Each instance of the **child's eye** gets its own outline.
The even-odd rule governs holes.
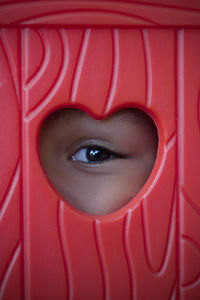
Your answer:
[[[91,145],[93,146],[87,146],[80,149],[73,154],[71,158],[74,161],[82,162],[87,163],[101,163],[105,161],[113,159],[121,156],[101,146]]]

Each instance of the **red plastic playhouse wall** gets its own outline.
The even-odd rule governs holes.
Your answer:
[[[150,1],[138,1],[39,1],[27,2],[5,1],[0,4],[0,173],[0,299],[24,299],[28,300],[63,299],[137,299],[182,299],[187,300],[200,299],[200,158],[200,1]],[[150,177],[142,190],[128,205],[116,212],[105,216],[93,216],[84,214],[71,207],[55,192],[46,179],[38,158],[37,141],[39,128],[46,115],[56,109],[65,106],[75,107],[92,113],[94,117],[103,116],[123,107],[139,107],[150,113],[158,127],[159,137],[159,146],[156,164]]]

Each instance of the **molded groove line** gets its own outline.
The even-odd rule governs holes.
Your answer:
[[[71,14],[72,15],[77,13],[81,13],[82,15],[85,13],[89,13],[87,12],[99,15],[100,14],[106,15],[110,17],[111,16],[121,16],[125,17],[131,21],[134,20],[141,20],[145,22],[142,26],[146,25],[149,26],[162,25],[162,24],[158,22],[148,18],[141,16],[143,15],[139,15],[132,13],[124,12],[117,10],[116,11],[111,9],[92,9],[84,8],[82,9],[71,9],[51,12],[39,14],[35,16],[18,19],[18,20],[11,23],[13,25],[30,25],[34,24],[35,25],[38,21],[39,25],[44,25],[47,17],[49,17],[48,20],[52,20],[51,21],[56,19],[60,16],[65,17],[63,16],[67,17]],[[102,26],[102,23],[98,25]],[[110,26],[108,25],[106,24],[106,26]],[[141,26],[141,25],[140,23],[139,26]],[[134,26],[134,24],[131,25]]]
[[[182,235],[182,238],[189,243],[199,252],[200,252],[200,244],[199,244],[192,238],[188,236],[184,235]]]
[[[181,284],[183,281],[183,256],[181,244],[181,234],[183,223],[182,225],[183,220],[180,218],[183,218],[183,202],[184,200],[181,191],[181,187],[183,186],[184,178],[184,30],[182,29],[177,31],[177,50],[176,54],[177,74],[177,100],[176,98],[177,104],[176,108],[177,132],[177,139],[176,160],[176,164],[177,171],[176,169],[177,183],[177,213],[176,217],[177,223],[177,232],[176,237],[177,253],[176,257],[177,261],[177,300],[181,299]]]
[[[152,68],[151,57],[149,40],[148,35],[147,29],[143,29],[141,30],[142,34],[142,36],[144,55],[145,60],[146,78],[146,103],[147,107],[150,107],[152,98]]]
[[[108,93],[108,98],[107,96],[106,104],[104,109],[104,113],[107,113],[110,109],[112,105],[116,91],[117,82],[119,69],[119,34],[118,29],[114,29],[113,31],[112,29],[112,33],[113,57],[113,61],[112,66],[113,66],[111,75],[110,86]]]
[[[173,284],[170,292],[169,297],[168,299],[171,300],[176,300],[176,279]]]
[[[199,93],[198,101],[197,110],[197,114],[198,126],[200,132],[200,91]]]
[[[73,298],[73,286],[72,279],[73,277],[69,267],[70,266],[68,256],[67,257],[68,250],[66,244],[66,238],[65,240],[66,233],[64,229],[64,203],[58,199],[57,222],[58,220],[58,234],[60,243],[61,251],[63,258],[64,266],[66,277],[67,294],[67,298],[68,300],[72,300]]]
[[[167,147],[168,149],[172,147],[171,146],[175,143],[176,136],[176,133],[174,131],[166,142]]]
[[[199,284],[200,284],[200,271],[195,278],[189,282],[182,284],[182,287],[185,289],[191,289],[195,287]],[[188,243],[200,253],[200,244],[198,244],[195,240],[188,236],[184,235],[182,235],[183,240]]]
[[[22,170],[21,179],[22,177],[21,184],[21,211],[22,209],[21,216],[21,227],[22,249],[22,274],[23,300],[29,300],[30,298],[30,240],[30,213],[29,200],[30,202],[29,195],[29,181],[30,179],[27,175],[28,168],[27,167],[28,148],[25,148],[26,139],[26,135],[25,110],[25,104],[26,96],[23,89],[24,87],[24,76],[23,78],[24,73],[21,70],[20,75],[20,90],[21,98],[20,96],[21,102],[21,134],[20,138],[21,142],[21,158]],[[20,50],[20,57],[19,57],[21,69],[23,71],[24,65],[24,60],[26,48],[26,29],[21,29],[20,32],[20,46],[19,44]]]
[[[45,34],[42,34],[42,30],[37,30],[42,46],[43,50],[43,55],[42,60],[37,71],[28,79],[26,83],[24,88],[25,90],[29,90],[40,80],[48,65],[50,58],[50,47],[47,39],[45,36]],[[29,60],[30,59],[26,59],[27,63]],[[26,55],[28,56],[28,51],[26,51],[27,53]]]
[[[143,6],[148,9],[157,9],[165,11],[166,10],[180,11],[184,11],[188,12],[188,11],[200,13],[200,9],[174,5],[168,4],[153,3],[149,3],[145,1],[118,1],[115,5],[120,7],[121,4],[126,4],[124,5],[129,6],[129,4],[134,5],[134,7],[139,7]],[[8,12],[11,8],[11,10],[14,8],[18,8],[20,5],[23,9],[23,7],[30,6],[30,4],[22,1],[19,3],[15,0],[16,1],[11,1],[13,2],[9,4],[5,1],[2,1],[2,6],[4,10],[8,9]],[[39,4],[36,2],[32,1],[31,5],[34,7],[36,7],[40,5],[40,2]],[[97,5],[98,4],[100,8],[101,6],[101,1],[95,1],[96,7]],[[57,5],[62,7],[62,2],[60,1],[59,0]],[[74,1],[68,1],[70,6],[73,2]],[[105,4],[102,5],[105,6]]]
[[[14,193],[16,186],[19,180],[20,170],[20,164],[18,161],[17,164],[13,173],[13,175],[11,179],[5,196],[0,209],[0,222],[3,217],[10,202]]]
[[[182,286],[184,289],[185,290],[193,289],[194,288],[198,285],[200,284],[200,271],[198,274],[192,281],[182,285]]]
[[[3,52],[5,57],[11,78],[14,89],[14,92],[16,97],[18,109],[20,109],[19,100],[19,91],[17,82],[16,77],[15,75],[14,77],[15,72],[14,71],[17,67],[12,60],[12,56],[10,57],[8,58],[7,52],[8,54],[10,51],[9,47],[7,46],[5,34],[5,29],[1,29],[0,38],[0,43],[2,47]],[[8,59],[10,58],[10,60]]]
[[[21,160],[21,164],[20,185],[20,191],[19,196],[20,194],[19,205],[20,214],[19,223],[20,234],[21,244],[21,266],[20,270],[21,278],[21,282],[22,300],[25,300],[25,276],[24,272],[25,270],[24,263],[25,265],[24,246],[24,210],[23,189],[23,159],[22,155],[23,143],[23,137],[22,126],[23,128],[22,119],[22,94],[23,96],[22,89],[22,71],[20,71],[19,74],[19,101],[20,105],[19,116],[19,141],[20,139],[19,148],[19,155]],[[18,52],[18,59],[19,63],[18,64],[21,70],[22,70],[22,30],[17,30],[18,47],[19,51]]]
[[[25,71],[21,73],[24,75],[24,76],[22,80],[22,90],[24,102],[23,105],[24,112],[23,110],[23,115],[24,117],[26,112],[27,112],[29,100],[28,97],[28,91],[26,91],[25,79],[27,76],[28,72],[27,68],[28,68],[29,61],[28,63],[28,56],[29,48],[28,44],[29,40],[29,33],[30,29],[28,28],[24,28],[23,33],[23,46],[22,50],[24,55],[22,57],[23,66],[22,70],[24,70]]]
[[[13,269],[18,258],[20,254],[21,246],[20,240],[16,246],[10,259],[9,263],[5,272],[3,278],[1,282],[0,289],[0,299],[2,299],[6,286]]]
[[[181,188],[182,194],[184,198],[193,210],[200,216],[200,207],[197,206],[197,203],[196,205],[192,199],[191,201],[191,199],[186,193],[185,189],[183,187]]]
[[[58,30],[62,48],[62,59],[58,73],[55,80],[53,84],[47,93],[42,99],[36,107],[32,109],[26,117],[26,121],[28,121],[28,122],[37,116],[46,106],[49,103],[56,93],[61,85],[66,75],[67,70],[69,61],[69,54],[68,43],[66,34],[65,29],[61,29],[59,30]]]
[[[164,169],[165,164],[167,157],[168,152],[169,152],[175,143],[176,137],[175,135],[172,135],[171,139],[168,142],[164,147],[163,159],[162,160],[158,171],[153,181],[153,184],[149,187],[147,193],[146,191],[145,195],[147,198],[148,196],[151,192],[155,186],[159,179]]]
[[[195,277],[197,278],[195,278],[190,282],[186,283],[188,284],[183,284],[182,287],[184,290],[191,290],[196,287],[196,286],[200,284],[200,271],[199,274]]]
[[[108,287],[109,286],[108,279],[108,275],[106,269],[106,263],[105,263],[101,247],[101,243],[99,227],[100,221],[98,220],[94,220],[93,224],[94,232],[95,243],[96,245],[97,253],[99,260],[102,277],[103,291],[103,300],[109,300]]]
[[[175,203],[176,205],[175,197],[175,193],[176,189],[175,188],[175,183],[174,185],[170,213],[168,229],[165,245],[164,252],[161,261],[160,265],[157,270],[154,269],[151,263],[150,256],[149,252],[150,252],[148,244],[147,234],[146,233],[147,229],[147,225],[145,220],[147,219],[147,215],[144,208],[143,202],[141,202],[141,209],[142,227],[144,242],[144,250],[147,264],[152,273],[157,276],[161,276],[163,274],[167,267],[167,265],[170,259],[170,254],[173,244],[173,240],[175,232]]]
[[[89,42],[91,31],[91,29],[90,28],[85,30],[81,46],[79,56],[77,60],[77,63],[74,75],[72,82],[72,86],[71,91],[70,100],[73,104],[76,100],[76,97],[78,89],[79,83],[81,76],[82,70],[84,63],[87,50]]]
[[[125,255],[127,261],[127,265],[129,274],[130,290],[130,300],[134,300],[135,297],[134,292],[134,282],[133,269],[134,267],[132,262],[131,261],[131,250],[129,246],[129,236],[130,224],[132,213],[131,209],[130,208],[124,218],[123,236],[123,243]]]

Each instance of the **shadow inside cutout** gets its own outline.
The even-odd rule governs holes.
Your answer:
[[[63,108],[52,113],[45,119],[40,129],[39,138],[39,151],[41,163],[47,177],[57,192],[69,203],[76,208],[82,211],[90,214],[101,215],[110,213],[119,209],[128,203],[138,193],[145,183],[149,176],[155,163],[158,145],[158,136],[156,127],[151,117],[141,110],[135,108],[131,109],[124,109],[116,112],[103,120],[97,120],[88,115],[84,112],[76,109],[67,108]]]

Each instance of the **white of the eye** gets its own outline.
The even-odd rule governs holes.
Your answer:
[[[87,148],[83,148],[81,149],[75,153],[72,157],[73,162],[74,161],[87,162],[88,162],[87,153],[88,149]]]

